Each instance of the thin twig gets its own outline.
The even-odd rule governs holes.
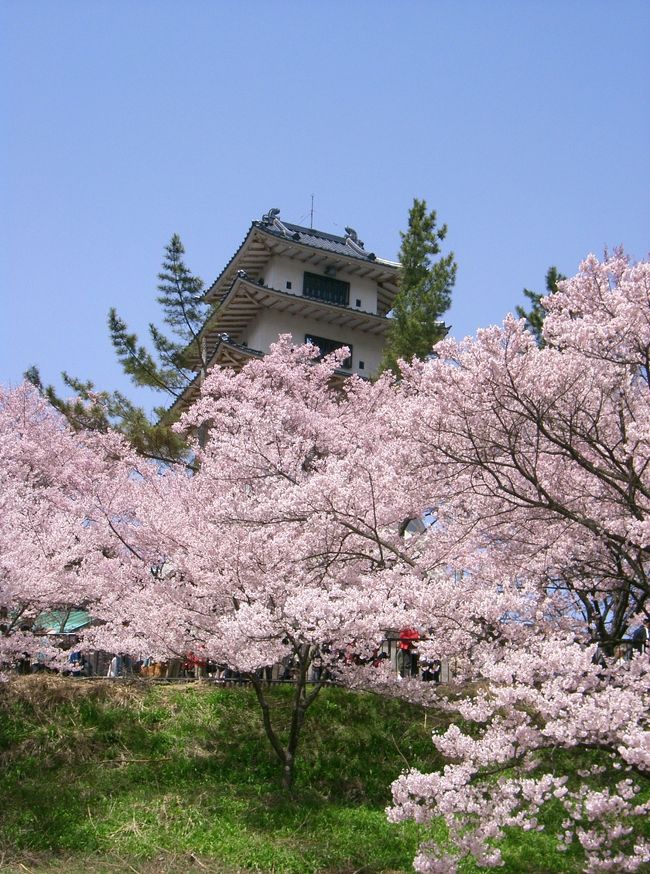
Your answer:
[[[408,768],[410,768],[410,764],[400,749],[395,739],[393,734],[391,732],[390,736],[397,751],[400,756],[405,763]]]

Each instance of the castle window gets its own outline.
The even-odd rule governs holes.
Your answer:
[[[341,367],[344,369],[352,369],[352,348],[351,344],[346,343],[312,335],[306,333],[305,338],[305,342],[318,347],[320,352],[319,356],[319,360],[339,348],[346,346],[350,349],[350,355],[342,362]]]
[[[347,306],[349,302],[350,283],[330,277],[305,272],[303,284],[303,296],[309,297],[331,303]]]

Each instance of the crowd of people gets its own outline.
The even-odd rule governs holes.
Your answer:
[[[54,670],[64,675],[79,677],[102,677],[111,678],[140,676],[144,678],[176,680],[189,679],[207,679],[228,684],[239,684],[248,681],[244,674],[228,666],[190,652],[181,658],[173,657],[163,661],[149,657],[133,658],[124,653],[114,654],[97,652],[85,653],[72,649],[64,666],[53,669],[40,659],[33,661],[27,658],[15,666],[18,673],[32,673]],[[442,659],[422,656],[417,648],[421,638],[418,630],[407,628],[388,638],[368,656],[362,656],[356,650],[353,642],[336,654],[336,661],[346,665],[369,666],[378,667],[388,659],[401,678],[416,678],[437,684],[443,681],[443,673],[449,674],[449,665],[444,672]],[[635,653],[642,654],[650,652],[650,616],[616,647],[614,655],[629,660]],[[287,656],[281,663],[258,669],[257,675],[267,682],[293,682],[299,666],[294,658]],[[322,652],[313,653],[308,680],[314,682],[329,679],[327,666],[330,650],[325,645]]]

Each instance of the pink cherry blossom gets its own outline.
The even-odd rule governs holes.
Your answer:
[[[647,653],[630,655],[619,643],[648,612],[650,528],[649,264],[632,265],[618,252],[602,263],[591,256],[549,301],[543,350],[513,317],[461,341],[443,340],[430,361],[405,363],[401,382],[386,375],[373,384],[354,377],[341,384],[334,376],[341,351],[318,363],[311,347],[293,348],[287,336],[239,373],[215,368],[204,380],[200,398],[177,425],[193,439],[191,468],[160,467],[138,457],[113,434],[75,437],[42,405],[27,430],[18,428],[21,394],[4,401],[8,425],[0,434],[5,457],[4,601],[13,612],[35,586],[31,613],[65,600],[89,604],[97,621],[83,645],[164,658],[191,652],[227,665],[251,679],[287,788],[293,779],[301,725],[325,678],[449,711],[451,726],[431,739],[448,764],[438,773],[405,772],[394,782],[391,821],[445,819],[448,845],[422,844],[413,864],[420,872],[452,872],[468,855],[485,868],[499,866],[503,829],[542,830],[546,805],[560,805],[565,814],[558,848],[578,847],[586,871],[639,871],[650,857],[649,842],[635,836],[635,823],[649,811],[639,799],[650,770],[650,664]],[[388,629],[416,629],[419,656],[448,660],[454,671],[452,690],[400,676],[372,658]],[[288,741],[273,724],[260,670],[282,662],[294,673],[296,693]],[[24,645],[15,628],[5,639]]]

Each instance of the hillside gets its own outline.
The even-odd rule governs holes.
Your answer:
[[[0,797],[0,869],[12,872],[104,872],[133,871],[148,874],[195,871],[231,874],[253,871],[283,874],[380,874],[410,871],[417,844],[425,835],[416,825],[397,826],[387,823],[383,810],[390,801],[390,783],[405,767],[435,768],[440,764],[430,739],[432,727],[444,725],[444,717],[401,703],[333,688],[325,689],[310,712],[304,733],[294,796],[288,797],[280,790],[278,768],[263,733],[254,694],[246,687],[216,688],[205,685],[166,686],[121,682],[84,681],[35,676],[14,679],[0,688]],[[532,835],[508,849],[506,872],[572,871],[571,860],[550,851],[550,840],[544,835]],[[274,700],[282,709],[292,690],[278,687]],[[437,825],[430,836],[441,841],[445,835]]]

